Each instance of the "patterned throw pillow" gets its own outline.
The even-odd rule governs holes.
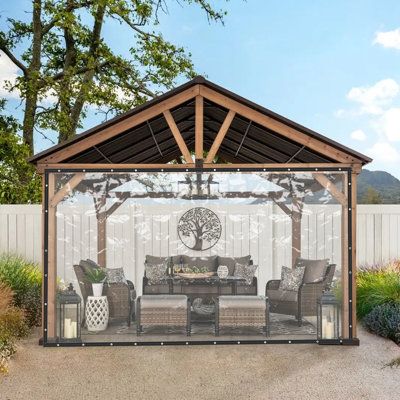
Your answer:
[[[257,265],[253,265],[237,263],[235,264],[234,277],[242,278],[246,280],[245,281],[247,285],[251,285],[256,271],[258,267]]]
[[[305,267],[298,267],[293,269],[283,266],[281,272],[281,281],[279,287],[282,290],[297,291],[302,283],[305,270]]]
[[[148,280],[149,285],[162,284],[166,282],[167,276],[166,266],[165,263],[161,263],[163,264],[145,264],[145,274]]]
[[[116,268],[110,269],[112,268],[106,268],[106,282],[110,284],[113,283],[127,283],[127,281],[124,274],[123,268]]]

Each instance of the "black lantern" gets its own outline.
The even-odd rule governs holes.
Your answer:
[[[77,343],[81,342],[81,298],[74,289],[71,282],[67,289],[58,293],[57,296],[58,320],[58,338],[60,342],[68,342]]]
[[[340,317],[340,304],[333,292],[329,291],[325,291],[317,302],[317,338],[322,340],[333,339],[339,339]]]

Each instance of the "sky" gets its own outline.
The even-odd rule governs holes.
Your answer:
[[[204,14],[195,5],[183,7],[173,0],[168,0],[169,13],[161,16],[159,28],[167,39],[186,48],[191,53],[197,71],[212,81],[257,103],[375,159],[367,168],[374,170],[385,170],[400,178],[400,2],[392,0],[335,0],[305,1],[253,0],[210,1],[218,8],[227,9],[225,25],[208,22]],[[126,54],[135,41],[128,29],[109,21],[102,33],[116,52]],[[7,17],[29,17],[30,4],[29,0],[15,0],[0,4],[0,27],[5,28]],[[15,79],[19,71],[1,54],[0,59],[0,86],[5,79]],[[10,94],[0,88],[0,96],[9,98],[8,111],[20,118],[22,108],[15,94]],[[93,114],[84,122],[84,130],[98,124],[102,118]],[[36,150],[41,151],[53,144],[37,135]]]

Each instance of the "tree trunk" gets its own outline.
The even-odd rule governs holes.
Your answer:
[[[98,61],[97,56],[97,52],[101,38],[101,31],[104,19],[106,5],[99,5],[95,16],[95,20],[93,28],[91,45],[89,51],[89,64],[93,66],[84,74],[79,93],[71,110],[69,123],[68,125],[68,129],[60,133],[59,142],[61,142],[75,136],[82,110],[87,99],[87,95],[93,82],[94,77]]]
[[[32,24],[33,28],[32,51],[32,58],[27,71],[27,83],[25,103],[25,108],[23,124],[23,140],[29,147],[30,154],[34,154],[34,143],[33,138],[35,119],[37,107],[40,74],[41,60],[42,29],[41,18],[41,0],[34,0],[33,5],[33,11]]]
[[[69,84],[73,66],[75,65],[76,59],[76,55],[75,40],[68,26],[64,30],[64,37],[66,49],[63,69],[64,77],[60,85],[61,88],[59,97],[60,101],[61,116],[71,116],[71,106],[70,102],[71,94],[71,89]],[[60,122],[59,127],[59,142],[66,140],[70,137],[71,127],[71,118],[64,117]],[[71,9],[73,5],[73,0],[68,0],[67,7]]]

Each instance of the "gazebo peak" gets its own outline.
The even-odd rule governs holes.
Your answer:
[[[57,145],[32,157],[30,161],[39,166],[61,164],[105,164],[109,165],[148,164],[164,164],[175,160],[189,164],[194,164],[195,158],[205,165],[212,164],[217,157],[225,163],[256,164],[349,164],[361,166],[371,161],[368,157],[275,113],[207,80],[202,76],[196,76],[190,81],[125,113],[92,128],[63,143]]]

